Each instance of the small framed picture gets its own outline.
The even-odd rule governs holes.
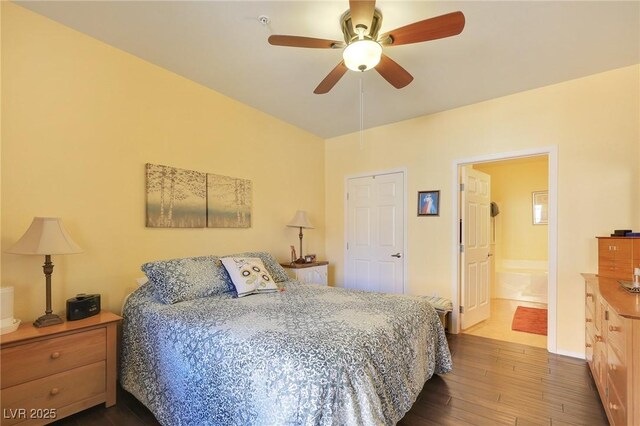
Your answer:
[[[434,190],[432,191],[418,191],[418,216],[439,216],[440,190]]]
[[[305,256],[305,263],[312,263],[316,261],[316,255],[314,254],[310,254]]]
[[[543,225],[548,224],[548,191],[536,191],[532,193],[532,216],[534,225]]]

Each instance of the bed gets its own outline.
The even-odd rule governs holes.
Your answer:
[[[236,297],[232,289],[173,303],[160,302],[153,280],[139,287],[126,301],[123,312],[123,339],[120,378],[121,385],[152,411],[160,423],[167,425],[388,425],[397,423],[412,406],[426,381],[433,375],[451,371],[451,359],[443,328],[435,311],[429,303],[417,297],[371,293],[302,283],[286,280],[286,272],[277,285],[279,291]]]

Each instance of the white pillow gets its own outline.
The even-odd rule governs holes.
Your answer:
[[[136,278],[135,280],[138,286],[141,286],[147,283],[148,282],[148,278],[146,277],[139,277],[141,278]]]
[[[266,269],[261,259],[257,258],[248,258],[226,257],[220,259],[229,274],[237,292],[238,297],[242,297],[253,293],[270,292],[279,290],[272,277]]]

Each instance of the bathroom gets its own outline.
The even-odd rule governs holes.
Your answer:
[[[463,331],[466,333],[540,347],[547,348],[546,334],[519,331],[515,330],[514,314],[519,307],[535,310],[546,315],[548,296],[548,233],[546,199],[548,192],[548,156],[538,156],[474,164],[473,168],[487,174],[491,177],[490,262],[490,274],[491,310],[489,319]]]

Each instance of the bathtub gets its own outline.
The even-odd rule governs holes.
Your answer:
[[[491,297],[506,299],[526,301],[543,303],[547,303],[548,276],[547,265],[547,261],[515,260],[504,260],[496,267],[494,293]]]

